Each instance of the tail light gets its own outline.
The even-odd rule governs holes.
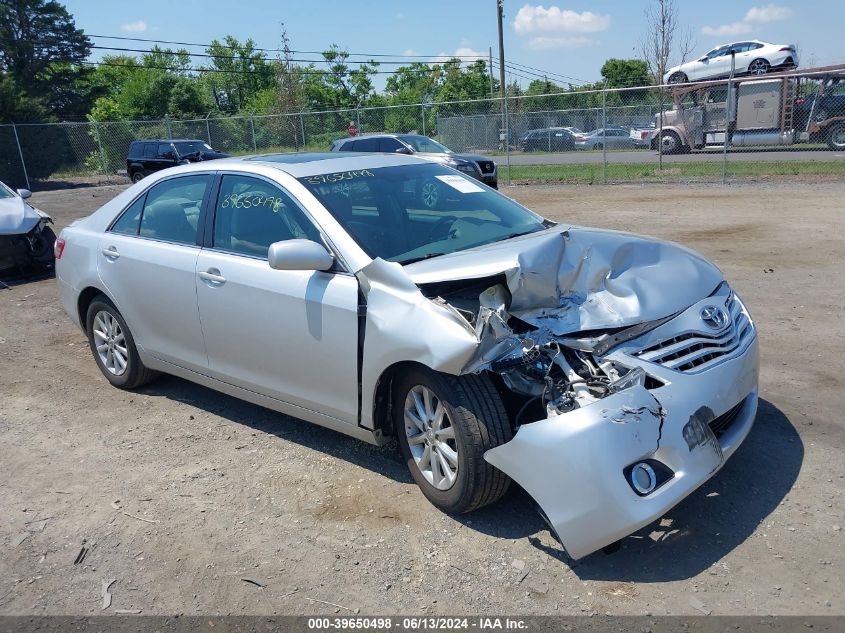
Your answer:
[[[60,237],[56,239],[54,246],[54,255],[56,260],[61,259],[65,246],[65,240]]]
[[[648,131],[641,131],[640,134],[641,141],[648,137]]]
[[[800,97],[795,100],[796,105],[801,105],[805,103],[806,102],[806,98],[804,97]]]

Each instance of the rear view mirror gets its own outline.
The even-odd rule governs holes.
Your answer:
[[[276,242],[270,245],[268,252],[268,262],[271,268],[278,270],[305,270],[326,271],[332,268],[335,260],[323,245],[304,239],[292,239]]]
[[[32,193],[29,189],[22,188],[17,190],[18,195],[23,199],[27,199],[31,197]]]

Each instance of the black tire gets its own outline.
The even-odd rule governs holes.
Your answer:
[[[839,122],[830,127],[827,133],[827,144],[830,149],[836,151],[845,151],[845,122]]]
[[[602,150],[603,148],[603,144],[601,143],[595,143],[593,146],[593,150]]]
[[[416,483],[429,501],[442,511],[455,514],[469,512],[494,502],[504,495],[510,485],[510,478],[484,460],[483,456],[486,451],[509,441],[513,435],[508,417],[500,397],[489,377],[482,375],[471,375],[456,377],[438,373],[421,367],[415,367],[397,378],[393,385],[393,420],[400,450]],[[405,428],[405,402],[411,390],[420,385],[431,390],[444,406],[454,432],[458,464],[454,482],[449,489],[439,489],[426,479],[412,454]]]
[[[749,64],[748,69],[748,74],[754,76],[759,76],[767,74],[771,70],[771,66],[767,60],[760,58],[754,60]]]
[[[686,74],[682,72],[673,73],[668,79],[666,83],[673,84],[679,84],[688,82],[688,78]]]
[[[678,134],[673,131],[669,130],[660,133],[659,142],[663,148],[662,153],[665,155],[677,154],[685,152],[685,147],[682,143]]]
[[[141,181],[145,176],[145,173],[141,170],[137,171],[136,171],[131,174],[131,178],[132,183],[137,183]]]
[[[36,264],[45,268],[51,268],[55,265],[54,248],[56,237],[54,231],[48,226],[44,226],[33,235],[31,255],[32,261]]]
[[[106,296],[101,294],[94,298],[90,304],[86,314],[86,332],[88,336],[90,349],[98,366],[105,377],[113,386],[128,390],[135,389],[149,382],[158,376],[158,372],[149,369],[144,366],[139,356],[131,333],[123,317],[113,304]],[[94,338],[94,321],[99,312],[107,312],[117,321],[124,336],[125,348],[127,352],[127,364],[125,370],[120,374],[115,374],[108,370],[100,357]]]

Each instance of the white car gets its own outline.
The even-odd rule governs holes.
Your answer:
[[[63,307],[87,335],[94,360],[110,384],[127,390],[139,387],[162,371],[379,445],[393,435],[416,483],[435,506],[450,513],[468,512],[500,499],[512,478],[533,497],[569,555],[576,559],[611,544],[660,517],[717,472],[750,432],[757,406],[758,348],[756,329],[746,309],[713,263],[681,246],[624,233],[578,227],[544,219],[468,175],[419,157],[390,153],[339,152],[322,154],[282,154],[195,163],[156,172],[121,193],[92,215],[65,228],[56,242],[57,280]],[[428,183],[437,188],[440,204],[430,208],[420,194]]]
[[[773,70],[797,68],[799,63],[795,45],[774,44],[753,40],[723,45],[715,48],[699,59],[687,62],[669,69],[663,77],[664,83],[679,83],[720,78],[729,76],[731,71],[731,50],[735,51],[735,74],[763,75]]]

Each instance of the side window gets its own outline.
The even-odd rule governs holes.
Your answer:
[[[266,258],[269,247],[274,242],[292,239],[308,239],[321,243],[319,232],[287,193],[277,186],[261,179],[237,175],[224,175],[215,207],[213,247],[241,254]]]
[[[379,151],[384,152],[393,152],[404,147],[399,141],[393,138],[388,137],[384,137],[379,140]]]
[[[157,151],[157,144],[153,143],[145,143],[143,153],[144,158],[155,158]]]
[[[157,158],[163,158],[167,157],[168,152],[172,152],[173,150],[170,144],[158,143]]]
[[[113,225],[110,230],[113,232],[128,235],[138,235],[142,211],[146,195],[143,195],[130,206],[123,213]]]
[[[379,151],[379,138],[363,138],[355,141],[355,151],[364,152],[375,152]]]
[[[192,245],[196,244],[197,230],[202,203],[212,179],[212,175],[194,175],[167,180],[152,187],[147,194],[140,223],[140,236],[172,242]]]

